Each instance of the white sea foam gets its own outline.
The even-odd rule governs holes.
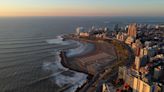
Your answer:
[[[52,44],[66,45],[69,45],[74,43],[75,45],[76,42],[72,40],[69,40],[63,41],[63,38],[60,36],[58,36],[54,39],[49,39],[48,38],[47,43]]]
[[[55,60],[56,58],[55,62],[47,62],[43,63],[43,68],[46,70],[52,71],[53,73],[54,79],[53,77],[55,84],[56,84],[60,87],[62,88],[63,87],[66,85],[69,85],[70,86],[68,90],[64,91],[67,92],[75,92],[78,87],[80,87],[86,82],[87,78],[88,75],[83,73],[78,72],[70,70],[69,69],[64,67],[61,63],[61,57],[59,55],[60,53],[55,50],[54,49],[55,53]],[[81,43],[77,41],[70,40],[62,41],[64,40],[60,37],[58,37],[55,39],[47,40],[47,43],[52,44],[58,44],[62,46],[63,45],[69,45],[74,44],[78,46],[77,48],[71,49],[67,51],[67,56],[72,56],[79,55],[88,51],[85,50],[90,47],[89,44],[87,44]]]
[[[63,71],[67,71],[68,69],[69,68],[65,68],[61,63],[61,59],[59,55],[59,52],[56,52],[55,55],[55,60],[56,58],[55,62],[45,62],[44,61],[43,66],[45,70],[50,70],[54,72],[55,73],[57,73]]]
[[[76,79],[76,82],[74,81],[74,82],[72,82],[72,85],[74,86],[70,87],[70,88],[63,92],[75,92],[77,90],[77,88],[81,87],[86,81],[87,76],[83,74],[83,75],[80,75],[80,74],[76,73],[76,76],[74,77]],[[75,83],[73,84],[73,83]],[[76,78],[75,77],[76,77]]]
[[[70,49],[68,50],[66,56],[67,54],[67,58],[68,57],[74,56],[80,54],[85,50],[86,44],[83,44],[79,42],[77,42],[78,47],[74,49]]]
[[[71,76],[67,76],[67,75],[60,74],[55,77],[56,84],[57,84],[61,87],[63,87],[65,85],[72,85],[71,89],[73,86],[73,89],[76,85],[77,87],[82,85],[85,80],[86,82],[87,75],[82,73],[80,73],[73,71],[69,70],[66,72],[71,72],[72,73]],[[73,77],[72,75],[73,73]]]
[[[53,73],[54,79],[53,77],[55,84],[56,84],[60,87],[62,88],[63,87],[66,85],[70,85],[70,88],[64,92],[75,92],[77,88],[82,86],[87,79],[87,75],[83,73],[80,73],[75,71],[69,70],[70,69],[64,67],[61,63],[61,59],[58,52],[57,51],[55,55],[56,57],[56,58],[55,62],[47,62],[43,63],[43,67],[45,70],[52,71]],[[69,72],[71,73],[67,75],[63,74],[65,72]]]
[[[79,46],[77,48],[69,49],[66,54],[67,56],[68,57],[77,56],[85,54],[92,50],[94,47],[92,44],[88,43],[85,43],[77,42],[75,43]]]

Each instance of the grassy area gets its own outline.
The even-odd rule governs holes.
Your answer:
[[[127,61],[129,55],[128,54],[128,50],[123,46],[124,45],[115,40],[112,40],[111,42],[114,46],[116,50],[118,61]]]

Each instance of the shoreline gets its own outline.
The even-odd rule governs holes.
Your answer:
[[[62,62],[63,58],[61,55],[61,51],[56,52],[58,53],[58,55],[60,58],[61,60],[57,63],[61,64],[62,67],[66,69],[66,70],[61,72],[61,75],[58,76],[64,76],[62,75],[65,74],[63,75],[67,77],[65,78],[69,77],[71,81],[67,80],[66,78],[66,80],[64,79],[63,81],[70,81],[63,84],[65,85],[62,84],[62,81],[61,84],[57,84],[57,85],[61,85],[59,90],[57,91],[60,92],[67,92],[68,90],[68,92],[72,90],[73,92],[77,91],[74,89],[77,89],[87,82],[85,82],[87,79],[87,74],[83,73],[84,72],[79,72],[75,70],[73,70],[65,66],[64,66]],[[79,79],[78,77],[79,73],[80,74],[79,78],[80,77]],[[68,73],[73,73],[71,75]],[[58,78],[60,79],[61,77]],[[71,82],[72,80],[72,84]]]
[[[93,91],[101,88],[97,87],[99,85],[99,81],[104,80],[108,80],[113,78],[115,78],[110,76],[113,75],[112,70],[115,71],[117,70],[118,66],[123,65],[127,65],[125,64],[129,62],[132,60],[128,60],[128,62],[126,59],[122,61],[118,60],[118,58],[122,57],[123,54],[117,53],[117,45],[113,44],[116,43],[120,46],[126,50],[130,53],[130,52],[124,44],[116,41],[113,40],[115,39],[109,39],[111,38],[105,39],[100,39],[100,41],[85,39],[73,38],[72,39],[70,35],[67,35],[67,37],[63,39],[69,39],[81,42],[90,43],[94,44],[95,46],[95,48],[91,51],[88,53],[84,55],[72,57],[67,57],[66,52],[61,50],[60,52],[61,62],[62,65],[67,68],[74,71],[86,74],[88,75],[86,79],[87,81],[81,86],[77,88],[75,92],[88,92]],[[87,69],[88,65],[85,65],[81,66],[81,64],[91,62],[90,60],[89,62],[88,59],[83,59],[84,58],[89,58],[91,60],[93,59],[92,63],[95,64],[99,64],[102,66],[100,67],[96,67],[88,68]],[[95,72],[91,71],[94,69],[92,68],[95,68]],[[117,72],[115,72],[114,75],[117,75]],[[104,62],[104,58],[108,59],[106,60]],[[98,60],[95,58],[101,59],[97,61]],[[97,71],[97,68],[101,68],[99,69]],[[129,57],[129,56],[130,55],[126,56]],[[77,60],[81,59],[80,60],[80,61]],[[104,63],[105,65],[105,66],[103,65]],[[108,57],[104,57],[105,56],[106,56]],[[112,78],[107,78],[110,77]],[[101,58],[98,58],[99,57]]]
[[[90,75],[90,72],[83,69],[80,69],[78,66],[72,67],[72,62],[70,65],[69,60],[69,56],[68,58],[65,51],[60,51],[61,63],[63,66],[71,70],[78,72],[83,73],[88,75],[85,83],[83,83],[83,85],[77,88],[75,92],[79,92],[79,91],[87,89],[93,82],[95,80],[100,77],[99,73],[93,74],[92,72]],[[100,42],[90,40],[82,39],[70,38],[69,37],[71,36],[67,36],[69,40],[70,39],[72,40],[72,39],[76,41],[83,42],[86,44],[87,43],[93,44],[95,47],[90,51],[86,53],[84,51],[84,55],[83,52],[80,56],[80,53],[77,57],[76,55],[73,57],[72,58],[82,57],[81,56],[81,55],[85,57],[90,56],[91,54],[91,56],[97,53],[102,53],[101,51],[101,47],[104,45],[100,46],[97,44]],[[108,48],[110,47],[110,49],[113,49],[112,46],[111,47],[109,46]],[[106,42],[108,44],[106,45],[112,45],[110,44]],[[74,62],[73,64],[78,64]],[[103,70],[104,72],[104,69],[100,70],[102,71]],[[67,41],[67,38],[63,38],[66,39]],[[112,53],[112,50],[111,51]],[[114,60],[115,62],[115,59]]]
[[[62,71],[58,73],[60,74],[54,75],[56,76],[54,80],[56,82],[54,83],[60,86],[58,87],[60,87],[58,91],[61,92],[61,91],[64,92],[75,92],[76,90],[77,89],[85,84],[88,79],[88,77],[87,79],[88,74],[80,71],[74,70],[64,65],[67,65],[63,63],[64,59],[64,54],[62,54],[62,51],[67,51],[69,55],[73,56],[77,54],[76,51],[78,51],[78,49],[74,51],[75,50],[68,51],[71,49],[75,49],[81,47],[79,48],[83,50],[79,53],[78,57],[79,56],[84,53],[85,55],[86,51],[88,54],[88,51],[82,49],[89,48],[90,50],[90,46],[93,46],[91,45],[85,45],[85,43],[81,44],[78,41],[70,39],[63,39],[65,38],[61,36],[57,36],[56,39],[51,39],[47,41],[48,43],[53,44],[58,44],[62,46],[67,46],[63,48],[65,49],[61,49],[55,50],[55,52],[57,56],[56,66],[57,70]]]
[[[66,58],[67,60],[65,52],[61,51],[60,50],[61,63],[63,66],[73,71],[85,74],[87,75],[86,82],[84,82],[81,86],[76,89],[77,90],[73,92],[78,92],[84,87],[93,79],[94,75],[89,74],[87,71],[82,71],[75,69],[74,69],[70,67],[69,66],[66,62],[65,64],[66,60],[67,62]]]

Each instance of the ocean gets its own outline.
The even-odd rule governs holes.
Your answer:
[[[69,80],[74,81],[74,79],[79,82],[78,75],[83,76],[84,81],[87,75],[80,73],[75,72],[68,69],[64,67],[60,64],[60,60],[61,60],[59,56],[58,51],[69,46],[71,49],[71,44],[75,44],[77,43],[72,41],[64,42],[58,42],[59,39],[56,37],[59,35],[67,34],[75,32],[76,27],[80,27],[81,26],[87,29],[93,26],[98,27],[109,27],[111,30],[115,24],[124,25],[135,22],[138,23],[160,24],[164,24],[164,17],[151,17],[147,18],[141,17],[0,17],[0,92],[57,92],[61,90],[65,85],[69,85]],[[74,73],[74,76],[68,75],[64,76],[60,74],[61,71]],[[65,92],[72,92],[75,90],[72,88]],[[78,82],[74,83],[75,84]]]

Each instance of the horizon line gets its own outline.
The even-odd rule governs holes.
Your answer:
[[[152,18],[156,17],[160,18],[164,18],[164,16],[100,16],[102,15],[98,16],[100,15],[90,16],[44,16],[40,15],[42,16],[0,16],[1,17],[151,17],[149,18],[153,17]]]

